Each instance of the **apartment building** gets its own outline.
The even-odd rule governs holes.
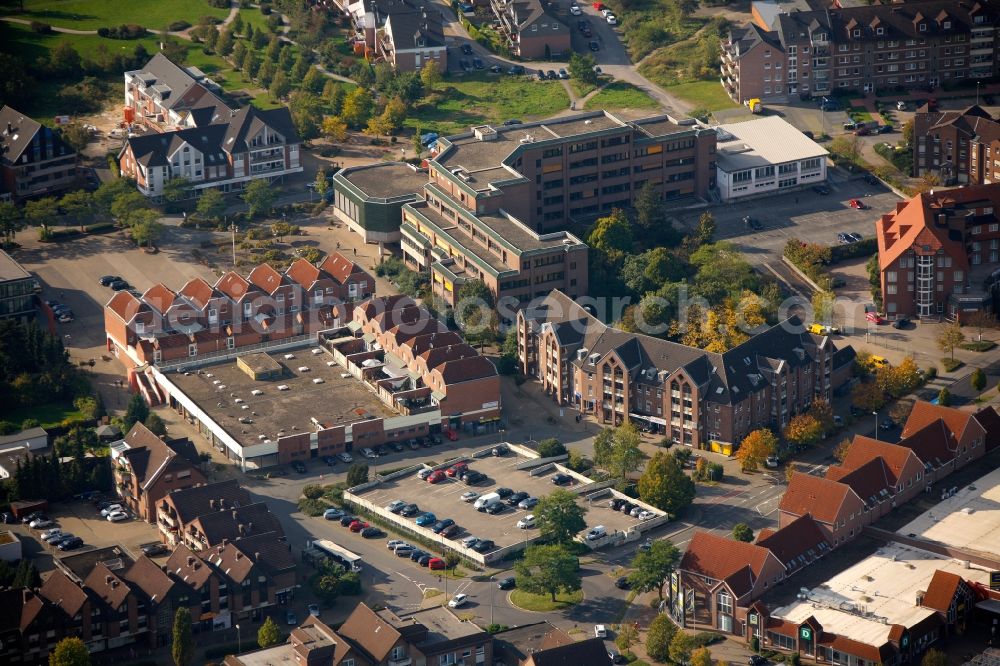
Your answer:
[[[913,141],[914,174],[920,176],[932,175],[938,177],[943,186],[974,184],[988,184],[1000,182],[1000,123],[986,111],[977,105],[958,111],[931,111],[925,107],[920,109],[914,114]]]
[[[17,200],[56,193],[71,186],[76,178],[76,152],[62,140],[60,133],[35,121],[9,106],[4,105],[0,110],[0,200],[9,199]]]
[[[124,291],[115,294],[105,306],[106,347],[130,367],[130,382],[154,405],[164,400],[155,387],[136,377],[132,369],[146,364],[167,365],[226,355],[246,346],[302,337],[339,324],[335,311],[338,304],[371,297],[375,289],[374,279],[355,262],[338,252],[333,252],[316,265],[302,259],[296,260],[282,273],[265,264],[256,267],[246,278],[232,271],[225,274],[212,285],[199,278],[190,279],[177,293],[162,284],[153,285],[141,298]]]
[[[5,251],[0,250],[0,319],[14,318],[26,322],[34,319],[36,310],[35,299],[35,289],[37,281],[34,277]]]
[[[931,89],[967,80],[988,79],[998,74],[997,3],[989,0],[930,0],[913,2],[834,7],[792,12],[754,11],[754,24],[732,31],[721,42],[720,80],[727,93],[740,104],[753,97],[782,100],[794,95],[805,97],[826,95],[840,89],[868,93],[897,89]]]
[[[271,532],[242,537],[234,540],[225,540],[203,554],[203,558],[222,574],[223,580],[220,586],[228,595],[225,605],[234,621],[246,618],[259,621],[262,612],[269,607],[285,605],[293,597],[297,582],[295,559],[282,534]]]
[[[210,125],[226,121],[232,113],[232,109],[217,93],[220,87],[194,66],[182,67],[174,63],[161,53],[156,53],[141,70],[128,71],[124,73],[125,93],[125,121],[129,123],[140,123],[157,132],[163,132]]]
[[[378,54],[388,62],[398,71],[406,72],[419,71],[430,62],[434,62],[441,73],[446,72],[448,68],[447,48],[444,35],[443,18],[440,12],[428,8],[420,7],[415,10],[391,12],[385,20],[383,28],[376,41]]]
[[[157,522],[157,502],[171,491],[205,483],[206,479],[200,468],[200,458],[192,442],[187,439],[161,440],[140,422],[135,424],[125,437],[111,446],[116,489],[121,502],[139,518],[153,524]]]
[[[921,193],[905,202],[897,203],[895,211],[884,215],[876,222],[876,236],[879,248],[880,285],[887,318],[894,319],[899,316],[942,317],[961,320],[978,311],[996,311],[995,292],[998,276],[994,274],[1000,266],[1000,183]]]
[[[520,371],[540,382],[544,392],[559,404],[571,406],[605,424],[620,424],[627,418],[667,435],[674,442],[697,448],[710,448],[713,442],[737,443],[751,431],[762,427],[783,428],[794,414],[803,412],[816,399],[830,400],[832,390],[849,376],[834,368],[835,345],[829,337],[809,334],[797,319],[790,319],[752,337],[749,341],[720,355],[650,336],[623,332],[607,326],[558,290],[537,304],[518,313],[517,328]],[[851,362],[852,354],[840,360],[846,366]]]
[[[571,51],[571,30],[551,12],[546,10],[547,3],[543,4],[542,0],[490,0],[490,5],[499,24],[499,32],[505,39],[513,54],[523,59],[550,59],[555,56]]]
[[[253,503],[248,491],[240,486],[237,480],[231,479],[223,481],[198,485],[183,489],[173,490],[157,501],[156,523],[160,531],[160,538],[167,544],[172,546],[182,542],[188,526],[200,516],[216,512],[236,509]]]
[[[248,105],[208,125],[129,137],[118,156],[122,176],[134,179],[140,192],[155,199],[161,196],[167,183],[175,179],[184,178],[195,193],[208,188],[215,188],[225,192],[242,190],[251,180],[264,179],[274,181],[303,170],[300,160],[300,141],[288,109],[284,107],[264,111]]]

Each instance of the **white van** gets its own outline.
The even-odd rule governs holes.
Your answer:
[[[491,506],[501,502],[501,498],[499,494],[494,492],[495,493],[489,493],[481,496],[474,502],[474,508],[480,511],[484,511]]]
[[[586,538],[588,540],[597,540],[606,536],[607,532],[606,527],[602,525],[598,525],[593,528],[587,533]]]

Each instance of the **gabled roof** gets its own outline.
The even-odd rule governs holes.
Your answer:
[[[121,454],[127,461],[140,486],[147,489],[168,469],[179,471],[196,469],[192,459],[197,459],[197,452],[190,441],[185,439],[163,441],[138,421],[123,439],[130,447]]]
[[[830,545],[826,537],[813,518],[809,514],[798,518],[772,534],[764,536],[758,539],[757,544],[771,551],[774,555],[785,567],[787,572],[800,569],[823,555],[830,550]]]
[[[296,564],[294,557],[287,542],[283,540],[283,531],[278,530],[273,532],[256,534],[238,539],[230,544],[272,575],[295,568]]]
[[[400,632],[371,609],[365,603],[359,603],[337,632],[347,639],[369,657],[375,663],[380,663],[384,661],[392,648],[401,637]]]
[[[975,413],[977,422],[983,427],[986,433],[985,440],[987,450],[991,450],[1000,445],[1000,415],[992,406],[988,406]]]
[[[248,281],[259,288],[264,292],[268,294],[272,294],[284,283],[284,276],[267,263],[261,263],[254,268],[248,276]]]
[[[283,534],[283,530],[276,516],[270,513],[266,503],[258,502],[235,509],[223,510],[203,514],[194,519],[191,524],[196,525],[207,541],[209,546],[221,543],[224,539],[233,540],[241,537],[272,532]]]
[[[365,272],[359,265],[339,252],[333,251],[320,263],[320,268],[341,284],[346,284],[352,275]],[[409,298],[404,296],[386,302],[385,305],[393,305],[402,298]]]
[[[183,296],[190,302],[200,308],[203,308],[216,296],[214,288],[199,276],[188,281],[178,293]]]
[[[954,459],[957,451],[957,444],[943,420],[937,419],[910,433],[899,441],[899,445],[911,449],[925,466],[938,467]]]
[[[858,497],[848,485],[802,472],[796,472],[792,477],[779,506],[781,511],[797,516],[812,515],[814,519],[824,523],[832,524],[837,521],[845,501],[851,496]]]
[[[442,346],[455,345],[460,345],[465,343],[464,339],[457,333],[453,331],[448,331],[444,332],[435,332],[416,336],[405,343],[414,356],[418,356],[428,350]]]
[[[895,478],[888,468],[883,458],[875,457],[855,468],[840,466],[832,466],[827,470],[826,478],[834,481],[838,481],[849,486],[867,505],[871,506],[893,493],[896,482]]]
[[[884,442],[860,435],[855,435],[847,454],[842,463],[843,468],[854,470],[877,457],[882,458],[890,474],[893,485],[898,485],[902,477],[904,468],[909,460],[914,459],[919,465],[920,461],[912,450],[903,445]]]
[[[171,61],[162,53],[157,53],[144,66],[142,70],[129,72],[145,83],[148,89],[155,89],[163,98],[163,107],[168,108],[190,107],[195,105],[204,106],[203,96],[211,96],[218,105],[225,106],[223,101],[208,90],[196,77],[187,69],[181,67]]]
[[[119,609],[131,592],[131,588],[114,572],[103,562],[98,562],[84,581],[84,587],[93,595],[100,599],[112,609]]]
[[[9,106],[4,105],[0,110],[0,161],[6,164],[13,164],[21,159],[37,134],[42,133],[39,142],[51,142],[53,150],[47,151],[47,157],[52,158],[55,154],[62,155],[71,155],[75,152],[62,140],[60,134],[44,126],[27,116]]]
[[[237,479],[228,479],[214,483],[195,486],[170,492],[164,499],[169,499],[176,511],[178,519],[181,524],[186,524],[201,515],[250,504],[252,500],[248,491],[240,486]]]
[[[140,312],[145,311],[149,311],[149,306],[144,303],[127,291],[122,290],[116,293],[107,303],[106,308],[110,310],[118,316],[123,322],[128,323]]]
[[[204,126],[171,131],[160,133],[154,132],[127,138],[124,151],[130,150],[136,162],[145,167],[156,167],[167,166],[175,152],[181,149],[185,144],[204,154],[204,162],[205,166],[221,165],[227,163],[226,155],[221,144],[227,125],[222,124]]]
[[[588,639],[535,652],[528,656],[536,666],[604,666],[612,663],[603,639],[598,638],[588,638]]]
[[[238,301],[246,295],[250,290],[250,282],[234,271],[229,271],[219,278],[214,287],[215,289],[226,295],[234,301]]]
[[[155,309],[162,314],[165,314],[173,304],[176,298],[176,294],[161,283],[157,283],[148,289],[142,296],[143,301]]]
[[[457,360],[448,361],[434,371],[440,373],[446,385],[451,385],[499,375],[496,368],[486,357],[478,356],[468,357]]]
[[[391,31],[393,47],[397,49],[406,49],[429,48],[444,46],[445,42],[442,17],[440,12],[432,10],[416,11],[391,13],[386,20],[387,29]]]
[[[962,578],[956,574],[945,571],[935,571],[924,595],[920,605],[943,613],[947,613],[956,594],[962,582]]]
[[[288,268],[285,273],[290,279],[304,288],[307,289],[313,285],[321,276],[321,270],[315,266],[304,258],[297,258]]]
[[[122,573],[122,577],[131,583],[136,590],[141,591],[150,602],[154,604],[161,603],[171,591],[175,583],[159,566],[145,555],[141,555],[129,568]]]
[[[57,568],[45,581],[37,593],[51,605],[63,611],[69,619],[80,613],[88,597],[78,584]]]
[[[248,144],[255,135],[266,127],[280,135],[286,144],[293,144],[300,143],[300,139],[297,133],[288,108],[280,107],[269,110],[261,110],[251,105],[247,105],[234,112],[231,119],[226,126],[225,136],[222,140],[222,147],[228,154],[246,152],[251,148]]]
[[[747,543],[715,535],[711,533],[698,531],[694,535],[679,565],[680,569],[718,580],[726,580],[747,566],[754,577],[759,576],[767,559],[775,556],[768,549],[756,544]]]
[[[211,567],[186,545],[182,543],[177,545],[165,564],[166,572],[195,590],[200,590],[210,579],[213,574]]]
[[[981,428],[974,418],[972,413],[949,407],[933,404],[920,400],[915,403],[904,426],[902,434],[904,438],[922,428],[929,423],[939,419],[943,421],[956,440],[962,440],[968,427]]]

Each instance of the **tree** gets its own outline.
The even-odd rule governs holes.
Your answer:
[[[230,59],[235,69],[240,70],[242,67],[249,49],[243,41],[236,41],[232,50]]]
[[[280,52],[278,60],[279,68],[286,73],[290,73],[295,63],[295,56],[291,48],[283,48]]]
[[[713,666],[713,662],[711,653],[707,647],[700,647],[691,652],[689,660],[689,666]]]
[[[17,231],[24,228],[25,221],[21,209],[16,205],[11,202],[5,201],[0,201],[0,232],[4,237],[5,243],[11,243]]]
[[[755,471],[766,458],[775,454],[777,447],[777,440],[773,433],[766,427],[752,432],[743,439],[736,453],[736,458],[740,463],[743,471]]]
[[[557,457],[568,453],[566,448],[557,438],[548,438],[541,441],[538,446],[538,453],[541,458]]]
[[[258,630],[257,641],[260,648],[267,648],[276,645],[281,642],[281,636],[279,628],[272,617],[268,616],[264,623]]]
[[[387,136],[391,134],[393,130],[393,126],[389,120],[384,114],[369,117],[367,125],[364,131],[367,134],[379,137],[382,136]]]
[[[420,78],[425,88],[429,91],[433,91],[437,85],[442,79],[440,68],[436,60],[431,60],[424,65],[420,72]]]
[[[904,123],[901,132],[903,141],[906,146],[911,146],[912,144],[914,127],[914,120],[911,118]]]
[[[327,79],[316,67],[310,67],[303,79],[301,85],[302,89],[318,94],[322,92],[325,83]]]
[[[201,31],[202,35],[202,39],[207,49],[214,52],[216,51],[220,37],[220,32],[214,24],[211,24],[203,27]]]
[[[224,195],[218,189],[210,188],[203,191],[196,205],[196,211],[198,215],[208,220],[216,220],[222,216],[225,211],[226,204]]]
[[[327,175],[325,170],[321,166],[317,171],[317,173],[314,182],[314,187],[317,193],[321,196],[325,195],[329,187],[329,183],[327,179]],[[274,225],[272,225],[272,230],[274,229]],[[275,234],[278,235],[285,235],[283,234]]]
[[[694,482],[683,470],[682,464],[676,457],[664,451],[657,451],[648,463],[638,482],[638,491],[641,499],[673,516],[677,516],[692,503],[696,492]]]
[[[54,649],[49,655],[49,666],[90,666],[91,662],[90,653],[86,646],[80,638],[76,637],[68,637],[59,641]]]
[[[632,252],[633,237],[630,223],[622,210],[614,209],[609,216],[603,217],[596,220],[588,236],[587,243],[592,247],[605,253],[611,258],[617,258]]]
[[[323,119],[322,126],[322,134],[332,141],[343,142],[347,140],[348,132],[348,128],[344,120],[337,116],[327,116]]]
[[[985,374],[981,368],[976,368],[972,374],[970,381],[973,388],[977,391],[981,391],[985,388],[987,380]]]
[[[672,639],[669,648],[669,658],[676,664],[686,664],[690,661],[692,650],[694,646],[692,637],[682,631],[678,631]]]
[[[951,396],[950,391],[946,388],[942,388],[939,392],[937,399],[940,406],[947,407],[951,405]]]
[[[134,224],[139,210],[150,210],[150,203],[144,196],[134,189],[116,195],[110,205],[110,213],[118,222],[121,227],[130,227]]]
[[[92,221],[94,217],[94,203],[93,196],[88,192],[84,190],[77,190],[64,195],[60,201],[59,207],[83,229],[85,225]]]
[[[226,57],[232,54],[234,49],[235,43],[232,30],[230,29],[224,29],[220,34],[215,46],[215,50],[221,57]]]
[[[667,614],[660,614],[651,622],[647,631],[645,647],[648,656],[658,662],[666,662],[669,658],[669,648],[672,640],[677,631],[677,627]]]
[[[833,455],[836,460],[841,463],[845,460],[849,452],[852,442],[850,439],[845,439],[833,449]]]
[[[146,419],[144,421],[144,425],[154,434],[160,437],[167,435],[167,429],[165,424],[159,415],[154,412],[150,412]]]
[[[82,59],[78,51],[67,41],[59,41],[57,45],[49,54],[48,68],[51,73],[57,77],[71,79],[79,76],[81,69]]]
[[[349,467],[346,480],[348,487],[352,487],[368,482],[369,470],[368,465],[360,463],[354,463]]]
[[[753,530],[745,523],[737,523],[732,530],[732,537],[738,541],[749,543],[753,542],[754,538]]]
[[[189,666],[194,660],[195,645],[193,639],[192,622],[189,608],[182,606],[177,609],[174,617],[173,632],[173,638],[171,652],[175,666]]]
[[[846,136],[838,136],[831,141],[829,148],[830,152],[839,155],[849,162],[856,163],[859,159],[861,155],[861,145],[860,138],[855,135],[848,135]]]
[[[341,113],[341,117],[345,123],[352,127],[358,128],[364,126],[368,121],[373,109],[374,104],[370,93],[365,88],[357,87],[346,95]]]
[[[158,212],[148,209],[137,212],[135,222],[130,231],[131,236],[138,246],[146,245],[147,247],[151,247],[155,245],[156,241],[162,233],[164,226],[157,221]]]
[[[277,72],[277,64],[271,60],[264,60],[259,69],[257,75],[258,82],[262,88],[269,89]]]
[[[322,100],[316,95],[306,91],[300,90],[294,92],[289,96],[288,107],[297,131],[304,138],[314,138],[318,136],[320,123],[323,116],[323,107]]]
[[[575,493],[562,489],[558,489],[540,498],[538,503],[534,509],[534,514],[541,534],[547,537],[548,541],[556,543],[566,543],[571,541],[575,535],[586,528],[584,517],[586,509],[576,502],[577,497]]]
[[[706,211],[699,218],[697,229],[695,235],[698,245],[705,245],[711,243],[715,235],[716,229],[716,225],[714,217],[711,213]]]
[[[633,203],[637,231],[641,233],[651,242],[656,242],[671,246],[676,245],[679,239],[679,235],[667,217],[661,188],[647,181],[638,192]]]
[[[977,340],[982,341],[983,329],[992,329],[997,327],[997,319],[995,315],[991,313],[979,310],[964,318],[965,324],[976,329],[977,333]]]
[[[816,291],[812,297],[811,302],[814,320],[827,326],[832,326],[833,322],[833,311],[836,300],[835,293],[828,291]]]
[[[532,594],[549,594],[554,603],[558,592],[571,593],[581,589],[581,581],[578,558],[561,545],[541,545],[527,547],[523,559],[515,564],[516,580],[518,588]]]
[[[271,186],[266,180],[259,179],[251,182],[245,189],[242,197],[248,208],[248,212],[251,218],[256,216],[261,213],[269,211],[273,205],[277,197]]]
[[[663,600],[663,589],[680,558],[680,554],[677,548],[668,540],[656,540],[651,542],[649,550],[636,552],[631,564],[632,570],[628,577],[629,582],[633,588],[642,592],[656,591],[659,599]]]
[[[191,184],[188,179],[181,177],[179,178],[172,178],[165,183],[163,189],[163,196],[166,201],[174,203],[187,199],[191,194]]]
[[[624,654],[630,652],[632,646],[637,643],[639,639],[637,630],[634,624],[622,623],[619,628],[615,639],[615,643],[619,650]]]
[[[490,314],[494,311],[495,305],[493,291],[481,279],[471,279],[460,285],[455,295],[455,321],[466,334],[481,334],[491,323]]]
[[[25,205],[24,210],[24,218],[30,225],[40,227],[46,229],[57,222],[59,218],[59,211],[56,199],[52,197],[44,197],[42,198],[28,201]]]
[[[244,25],[243,18],[241,14],[237,12],[234,17],[233,21],[231,23],[230,28],[235,34],[242,35],[246,34],[243,31]]]
[[[786,440],[793,444],[801,446],[810,446],[820,441],[824,433],[823,426],[815,417],[810,414],[805,413],[794,416],[784,430],[783,434]]]
[[[570,77],[589,85],[597,85],[599,81],[597,73],[595,69],[596,65],[596,61],[593,55],[589,53],[582,55],[574,53],[570,56],[568,67]]]
[[[945,653],[935,648],[930,648],[924,655],[921,661],[921,666],[947,666],[948,661]]]
[[[851,396],[852,405],[863,411],[870,412],[879,410],[884,406],[885,402],[884,394],[878,386],[876,382],[861,382],[852,389]]]
[[[808,414],[815,418],[820,424],[824,432],[832,431],[836,425],[832,408],[828,402],[820,398],[816,398],[808,409]]]
[[[150,414],[149,408],[143,397],[140,393],[133,393],[129,400],[123,420],[123,427],[126,432],[130,430],[135,423],[140,422],[145,422]]]
[[[90,142],[92,136],[90,130],[80,124],[73,123],[62,128],[61,133],[62,138],[72,149],[78,153],[82,152]]]
[[[961,324],[957,321],[952,324],[947,325],[941,330],[936,339],[936,343],[939,349],[944,353],[950,354],[951,359],[954,360],[954,349],[964,342],[965,337],[961,330]]]
[[[328,80],[324,86],[323,96],[327,103],[331,114],[336,116],[341,113],[346,93],[343,86],[333,80]]]
[[[279,36],[273,35],[269,40],[265,54],[266,59],[271,62],[277,63],[282,47],[282,42]]]
[[[302,82],[311,67],[311,61],[308,52],[302,49],[291,71],[292,80],[298,83]]]
[[[273,77],[269,89],[269,93],[272,100],[279,101],[285,98],[289,93],[291,89],[291,84],[287,76],[284,71],[277,71]]]
[[[258,74],[261,62],[257,54],[251,50],[247,50],[242,61],[242,70],[247,79],[252,80],[256,79]]]

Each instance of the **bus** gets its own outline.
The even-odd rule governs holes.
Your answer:
[[[308,543],[307,554],[310,549],[315,553],[309,553],[330,559],[344,567],[347,571],[360,572],[361,570],[362,557],[328,540],[318,539]]]

